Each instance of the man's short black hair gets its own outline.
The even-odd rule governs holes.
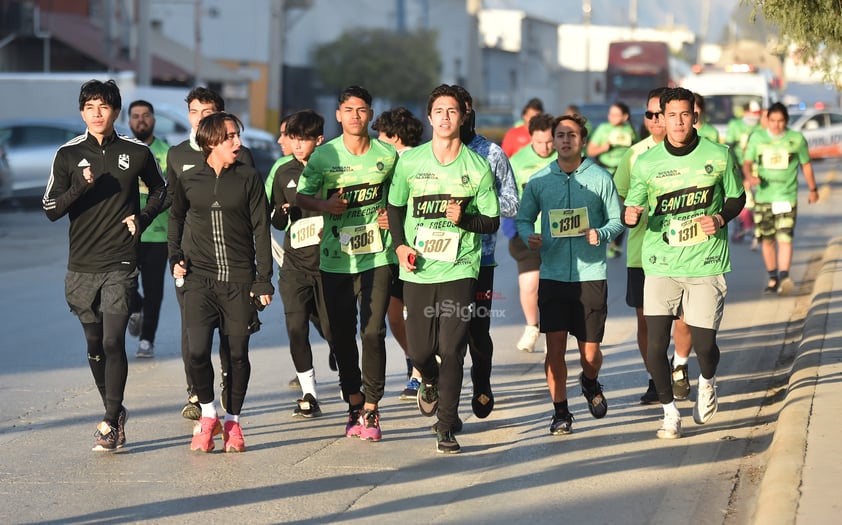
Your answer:
[[[150,113],[154,114],[154,108],[151,103],[147,101],[142,99],[138,99],[130,103],[129,108],[129,113],[135,107],[147,107]]]
[[[531,119],[528,125],[528,130],[530,135],[534,134],[537,131],[543,131],[550,130],[552,133],[553,127],[554,116],[544,113],[543,113],[536,116]]]
[[[423,124],[411,111],[404,107],[400,106],[381,113],[371,127],[376,131],[383,133],[388,137],[392,137],[397,136],[404,146],[415,147],[421,143],[423,132]]]
[[[661,96],[670,88],[663,86],[659,87],[650,90],[647,96],[647,106],[649,101],[653,98],[657,98],[660,102]]]
[[[204,156],[207,159],[211,152],[212,148],[224,142],[227,138],[227,128],[225,122],[229,121],[233,122],[240,133],[243,129],[243,124],[237,116],[226,112],[216,112],[202,118],[198,126],[196,134],[196,141],[201,149]]]
[[[767,112],[767,116],[771,116],[771,114],[777,112],[782,114],[784,118],[785,123],[789,123],[789,114],[787,109],[785,105],[779,102],[774,102],[769,108]]]
[[[529,110],[534,110],[538,111],[542,113],[544,112],[544,106],[542,100],[538,98],[531,98],[522,109],[521,115],[525,114]]]
[[[693,92],[685,88],[680,87],[676,88],[668,88],[660,98],[660,103],[661,111],[665,111],[666,104],[673,101],[682,101],[680,100],[688,101],[690,105],[690,111],[695,113],[695,97]]]
[[[572,121],[578,125],[580,129],[580,134],[581,138],[584,142],[588,135],[588,130],[586,125],[587,119],[583,116],[579,114],[575,114],[573,115],[562,115],[555,118],[552,124],[553,135],[555,135],[556,130],[560,123],[567,120]]]
[[[463,95],[464,88],[445,84],[442,84],[433,89],[433,90],[428,98],[427,109],[427,116],[431,114],[433,104],[436,99],[447,96],[455,99],[458,103],[461,115],[464,116],[467,114],[467,102]]]
[[[185,100],[188,105],[194,100],[198,100],[203,104],[213,103],[216,111],[225,111],[225,103],[223,98],[216,92],[206,87],[196,87],[189,92]]]
[[[314,110],[306,109],[290,115],[286,123],[285,134],[291,138],[304,139],[316,139],[324,134],[324,118]]]
[[[102,81],[93,79],[86,82],[81,86],[79,98],[79,110],[82,111],[86,103],[92,100],[101,100],[113,109],[117,111],[121,110],[122,103],[119,88],[114,80]]]
[[[365,88],[357,85],[353,85],[345,88],[339,95],[337,101],[339,107],[350,98],[354,97],[363,100],[370,108],[372,104],[372,96]]]

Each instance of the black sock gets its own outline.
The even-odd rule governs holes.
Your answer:
[[[781,281],[787,279],[789,275],[789,272],[787,271],[781,271],[779,274],[779,278]]]
[[[561,402],[553,403],[556,414],[563,415],[567,414],[569,412],[568,407],[568,402],[569,401],[565,400]]]
[[[354,404],[349,403],[349,413],[356,411],[361,412],[364,406],[364,402],[357,405],[352,405]]]
[[[597,378],[591,379],[586,376],[587,375],[582,374],[582,383],[584,387],[590,389],[596,386],[597,382]]]
[[[772,280],[777,281],[778,279],[778,273],[777,269],[773,269],[775,270],[769,270],[768,273],[769,279]]]

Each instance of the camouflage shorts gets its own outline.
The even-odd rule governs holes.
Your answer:
[[[792,206],[791,212],[774,214],[772,211],[772,203],[758,203],[755,203],[753,214],[756,232],[754,233],[763,240],[769,241],[792,242],[797,216],[797,211],[796,206]]]

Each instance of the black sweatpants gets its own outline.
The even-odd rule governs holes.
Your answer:
[[[181,353],[185,374],[188,396],[189,397],[196,394],[191,378],[189,369],[190,353],[187,326],[185,321],[184,302],[184,287],[175,287],[176,298],[178,303],[181,317]],[[228,364],[230,361],[229,339],[221,332],[219,334],[219,348],[218,350],[223,378],[227,378],[228,370]]]
[[[493,342],[490,335],[491,311],[493,292],[494,266],[481,266],[475,288],[475,295],[473,315],[469,324],[469,333],[468,346],[472,362],[471,375],[475,391],[487,391],[490,387],[490,380],[492,368]]]
[[[439,429],[451,429],[457,423],[459,399],[463,377],[463,367],[468,339],[468,333],[473,311],[475,279],[462,279],[454,281],[431,284],[404,283],[404,302],[407,312],[406,324],[408,347],[407,352],[414,365],[420,370],[424,383],[437,383],[439,395],[438,413]],[[437,354],[442,358],[440,367],[435,358]]]
[[[325,292],[325,300],[343,397],[348,400],[350,395],[360,392],[360,386],[364,386],[365,403],[377,404],[382,399],[385,387],[386,353],[385,337],[386,333],[385,317],[390,298],[390,285],[395,268],[388,265],[374,268],[358,274],[341,274],[322,271],[322,282]],[[360,356],[356,341],[358,313],[362,348],[362,367],[360,368]]]
[[[142,307],[143,321],[139,338],[154,343],[159,320],[164,291],[164,278],[167,273],[168,259],[167,242],[160,243],[140,242],[138,252],[138,266],[143,294],[138,293],[137,298],[142,306],[133,311],[139,311]]]

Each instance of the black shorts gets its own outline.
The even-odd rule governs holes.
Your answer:
[[[518,234],[515,237],[509,240],[509,252],[513,259],[517,262],[518,272],[520,274],[540,270],[541,260],[539,250],[531,250],[524,242]]]
[[[94,273],[88,273],[68,271],[65,278],[65,295],[67,303],[72,313],[78,317],[82,324],[101,323],[103,313],[129,315],[133,298],[137,291],[138,283],[138,269]]]
[[[581,342],[602,342],[607,314],[607,298],[608,292],[606,280],[569,283],[546,279],[539,279],[538,302],[540,318],[540,329],[541,333],[558,332],[569,332]]]
[[[243,283],[225,282],[199,276],[192,276],[186,280],[183,287],[184,295],[183,321],[186,328],[199,327],[218,326],[221,334],[236,336],[247,336],[255,331],[254,323],[258,317],[250,295],[251,283]]]
[[[627,279],[626,302],[627,305],[634,308],[643,308],[644,287],[645,279],[645,274],[642,268],[629,267],[627,270]]]

